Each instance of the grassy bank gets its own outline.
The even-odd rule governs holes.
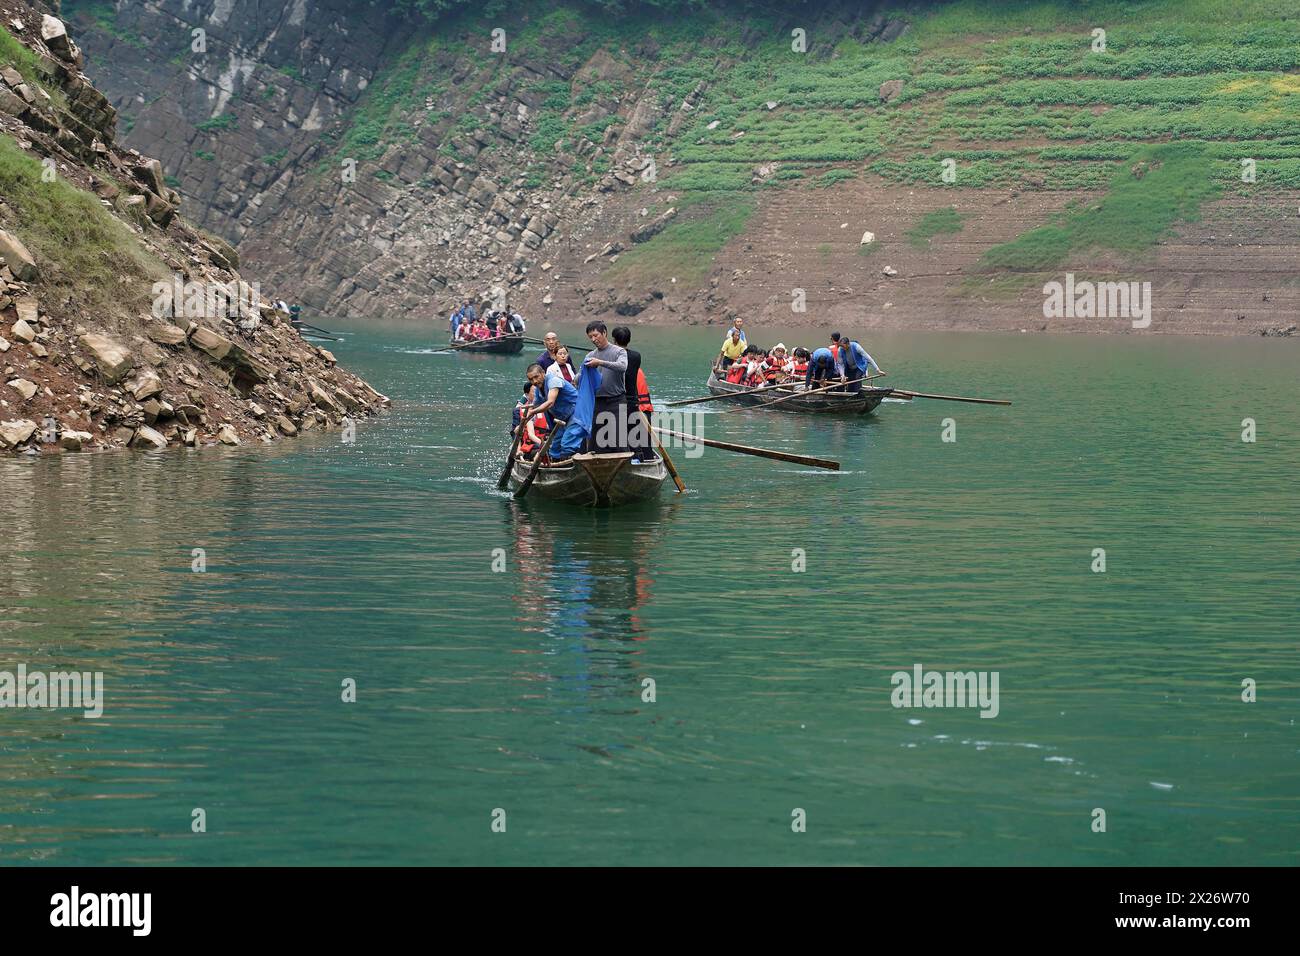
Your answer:
[[[168,274],[162,263],[148,252],[137,237],[106,210],[98,198],[57,177],[48,182],[42,181],[43,164],[18,147],[11,137],[0,134],[0,192],[9,211],[2,226],[18,235],[34,256],[41,273],[40,286],[71,295],[82,305],[115,313],[136,313],[150,301],[150,284]]]

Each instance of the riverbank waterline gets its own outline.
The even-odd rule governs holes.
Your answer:
[[[269,446],[0,462],[4,558],[0,563],[0,668],[103,671],[105,713],[0,709],[0,858],[9,863],[382,863],[1295,864],[1300,832],[1294,582],[1300,563],[1293,342],[1285,341],[888,334],[864,340],[894,386],[1014,400],[1010,409],[931,402],[887,403],[865,422],[697,407],[705,436],[840,459],[833,474],[708,450],[696,460],[672,449],[689,493],[625,512],[586,512],[514,503],[494,488],[526,359],[430,354],[444,335],[389,325],[355,328],[331,351],[393,400],[393,410],[359,424],[351,445],[336,431]],[[698,396],[722,329],[633,329],[656,401]],[[916,666],[999,673],[1000,711],[891,707],[891,674]],[[761,344],[821,345],[813,330],[754,330]],[[1108,832],[1092,832],[1093,809],[1106,809]],[[1245,678],[1258,682],[1257,703],[1240,700]],[[790,831],[795,808],[807,811],[807,833]],[[191,832],[193,809],[205,809],[207,833]],[[1257,422],[1256,442],[1241,441],[1244,418]],[[506,833],[492,833],[493,810],[505,810]]]

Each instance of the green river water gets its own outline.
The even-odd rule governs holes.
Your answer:
[[[689,493],[608,514],[516,503],[494,489],[525,359],[429,354],[443,335],[407,326],[350,327],[336,355],[394,400],[389,414],[362,422],[351,445],[336,432],[267,447],[0,459],[0,670],[102,670],[106,703],[99,720],[68,711],[0,709],[0,862],[11,864],[414,864],[1293,865],[1300,861],[1300,587],[1299,437],[1295,340],[879,334],[864,342],[897,386],[1014,399],[1010,409],[940,402],[886,403],[870,419],[833,421],[699,405],[703,435],[840,459],[839,474],[709,450],[696,459],[674,450]],[[699,395],[721,330],[634,328],[656,401]],[[891,673],[924,669],[999,672],[1000,710],[893,708]],[[822,332],[755,329],[752,340],[821,345]],[[1257,442],[1242,442],[1242,419],[1257,421]],[[193,548],[205,549],[207,571],[191,571]],[[195,807],[206,811],[206,833],[191,832]],[[357,682],[356,703],[341,701],[346,678]],[[1244,679],[1257,682],[1257,701],[1242,702]],[[1095,548],[1106,549],[1106,572],[1093,573]],[[1094,809],[1106,811],[1106,833],[1093,832]],[[795,808],[806,812],[806,833],[791,829]]]

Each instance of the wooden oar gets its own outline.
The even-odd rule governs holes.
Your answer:
[[[797,392],[757,405],[743,405],[728,411],[734,411],[759,408],[767,408],[798,397],[806,396],[841,388],[846,385],[859,381],[868,381],[886,374],[882,372],[862,379],[855,379],[844,382],[835,382],[829,385],[810,390]]]
[[[592,348],[573,346],[561,343],[562,346],[570,351],[591,352]],[[524,337],[523,340],[526,343],[545,346],[546,343],[542,340],[528,337]]]
[[[729,398],[773,388],[777,388],[781,386],[775,386],[762,385],[736,391],[732,391],[701,397],[664,403],[666,407],[675,407],[712,401]]]
[[[653,431],[677,437],[692,443],[698,443],[710,447],[792,463],[838,471],[841,464],[836,461],[742,445],[698,437],[663,428],[652,426]]]
[[[638,409],[640,415],[647,429],[649,429],[657,452],[663,460],[668,471],[676,486],[678,494],[684,493],[686,488],[678,472],[659,439],[653,433],[653,428],[647,415]]]
[[[504,469],[497,482],[497,490],[503,490],[507,487],[509,475],[512,469],[517,451],[522,439],[527,418],[521,416],[520,425],[515,429],[513,440]]]
[[[987,399],[968,397],[952,396],[924,393],[907,390],[893,389],[890,394],[908,399],[917,398],[924,398],[962,402],[1009,406],[1013,403],[1008,400]]]
[[[543,445],[536,454],[532,468],[524,480],[512,495],[516,499],[522,498],[530,488],[540,468],[543,459],[547,453],[553,439],[565,422],[555,418],[554,426],[549,433]]]

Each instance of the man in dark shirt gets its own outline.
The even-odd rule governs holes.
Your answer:
[[[544,351],[540,353],[535,363],[541,366],[545,371],[555,360],[555,354],[561,344],[558,336],[554,331],[549,331],[542,337],[545,347]]]
[[[624,349],[609,341],[606,323],[595,320],[586,325],[586,333],[593,346],[584,360],[582,374],[600,374],[599,385],[596,390],[592,433],[589,443],[589,450],[598,453],[626,451],[626,427],[625,374],[627,367],[627,355]]]
[[[611,336],[616,345],[624,348],[627,356],[627,366],[624,382],[628,427],[628,446],[634,453],[637,460],[651,460],[655,457],[650,446],[650,436],[640,411],[638,379],[642,361],[640,353],[627,347],[631,337],[630,328],[619,326],[611,330]]]

